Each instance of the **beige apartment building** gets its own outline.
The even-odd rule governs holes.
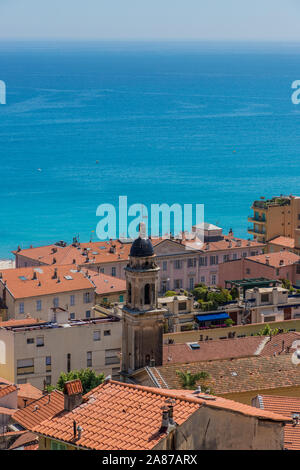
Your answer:
[[[278,237],[283,237],[295,240],[295,247],[300,249],[300,197],[289,195],[291,196],[284,196],[274,197],[268,200],[263,197],[259,200],[254,201],[252,205],[253,215],[249,216],[247,220],[253,224],[247,231],[260,242],[266,243]]]
[[[0,296],[7,307],[6,316],[3,320],[12,319],[24,319],[28,315],[48,322],[51,309],[60,307],[69,311],[70,319],[90,318],[92,315],[92,309],[94,305],[95,295],[95,287],[89,278],[87,278],[83,272],[73,269],[72,265],[64,266],[43,266],[3,270],[0,274]]]
[[[173,296],[158,298],[158,305],[166,309],[165,318],[165,332],[174,332],[185,331],[193,329],[195,324],[195,316],[196,312],[194,310],[194,298],[192,294],[187,295],[182,295]]]
[[[90,368],[96,371],[115,378],[119,378],[122,329],[121,320],[117,317],[111,316],[82,320],[68,320],[68,312],[61,311],[57,316],[56,322],[38,322],[34,319],[16,320],[1,323],[0,330],[0,376],[14,383],[20,384],[29,383],[42,390],[45,384],[56,385],[58,379],[61,372],[68,372],[75,369]]]

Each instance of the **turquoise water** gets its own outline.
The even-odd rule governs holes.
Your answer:
[[[236,235],[246,236],[251,202],[262,195],[299,194],[300,107],[291,103],[291,82],[300,78],[300,46],[296,44],[267,44],[151,43],[116,43],[1,43],[0,48],[0,78],[7,84],[7,105],[0,105],[0,169],[1,173],[0,196],[0,257],[6,257],[19,244],[24,247],[65,239],[69,241],[79,233],[81,241],[88,240],[97,223],[96,208],[101,203],[117,204],[119,195],[128,195],[128,203],[205,203],[205,220],[228,229],[232,227]]]

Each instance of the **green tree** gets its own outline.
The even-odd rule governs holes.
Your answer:
[[[192,290],[192,293],[196,301],[200,300],[207,301],[208,291],[207,287],[203,286],[205,287],[197,287]]]
[[[88,392],[99,385],[104,381],[105,375],[101,372],[98,376],[95,371],[91,369],[87,368],[88,369],[74,370],[67,373],[61,372],[57,384],[56,388],[62,391],[64,387],[65,382],[76,379],[80,379],[82,383],[83,389],[84,394]]]
[[[179,377],[181,384],[184,389],[188,389],[193,390],[196,388],[196,384],[198,381],[204,381],[210,377],[210,374],[204,371],[203,371],[193,374],[189,370],[185,372],[181,371],[176,371],[176,373]],[[204,392],[208,390],[208,387],[203,382],[200,384],[201,388]]]
[[[292,289],[292,286],[290,280],[286,279],[280,279],[280,280],[282,283],[282,287],[288,290]]]
[[[234,321],[230,318],[227,318],[224,323],[225,323],[226,326],[229,327],[234,325]]]
[[[170,297],[175,296],[178,294],[174,291],[170,291],[170,290],[166,292],[164,296],[166,297]]]

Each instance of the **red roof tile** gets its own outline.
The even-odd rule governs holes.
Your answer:
[[[283,246],[291,249],[295,247],[295,239],[293,238],[281,236],[279,236],[269,241],[268,244]]]
[[[9,450],[13,450],[18,448],[20,447],[24,447],[24,450],[36,450],[38,447],[38,436],[30,432],[25,432],[20,435],[9,448]]]
[[[69,265],[65,266],[57,266],[52,266],[30,267],[3,270],[1,281],[2,283],[6,282],[6,286],[8,290],[15,299],[52,294],[63,292],[70,292],[78,290],[90,289],[94,289],[92,283],[86,278],[82,272],[78,272],[77,269]],[[56,269],[57,278],[53,278]],[[37,278],[33,279],[33,274]]]
[[[24,408],[18,410],[14,415],[14,420],[19,423],[25,428],[31,430],[33,427],[49,417],[54,415],[58,413],[64,409],[64,397],[62,392],[55,390],[48,395],[46,395],[39,399],[34,401]]]
[[[46,323],[33,318],[29,318],[14,320],[16,319],[7,320],[9,321],[4,321],[0,322],[0,328],[14,327],[17,326],[19,327],[24,326],[34,325],[44,323]]]
[[[162,438],[167,437],[165,432],[159,432],[161,424],[161,409],[166,403],[167,398],[175,399],[174,408],[174,420],[180,425],[186,421],[200,406],[205,406],[225,409],[233,411],[249,416],[277,421],[290,421],[290,419],[280,415],[217,397],[212,397],[208,400],[205,395],[196,395],[192,391],[172,390],[166,390],[111,381],[108,381],[86,394],[84,403],[76,408],[71,412],[64,412],[46,420],[35,427],[34,431],[42,435],[61,440],[85,448],[97,450],[134,450],[153,449]],[[80,439],[74,440],[73,433],[73,420],[83,428]]]
[[[40,391],[40,390],[29,383],[24,383],[26,384],[18,384],[18,397],[22,398],[35,400],[41,398],[43,395],[42,391]]]
[[[95,292],[98,294],[108,294],[118,292],[126,292],[126,281],[118,278],[101,273],[96,272],[92,270],[88,270],[82,269],[83,273],[89,276],[90,281],[94,284],[96,289]]]
[[[287,353],[275,356],[256,356],[226,360],[200,361],[187,364],[166,364],[157,368],[169,388],[176,389],[180,389],[182,386],[180,379],[176,372],[178,371],[195,373],[204,371],[210,374],[210,378],[205,380],[205,385],[211,389],[212,393],[219,395],[224,395],[228,393],[234,393],[300,386],[300,368],[291,361],[291,354]],[[201,386],[201,379],[199,383]]]
[[[300,398],[296,397],[265,395],[259,395],[259,402],[262,409],[276,413],[279,413],[284,416],[291,418],[292,413],[300,413]],[[293,427],[293,424],[287,424],[284,428],[284,438],[285,448],[292,450],[300,450],[300,423]]]
[[[1,386],[0,391],[0,398],[1,398],[17,390],[17,386],[15,385],[9,385],[5,386]]]
[[[255,355],[259,347],[264,341],[264,337],[258,336],[249,337],[208,341],[202,341],[191,343],[200,345],[200,349],[191,349],[189,345],[185,343],[179,343],[164,345],[163,350],[163,364],[178,363],[188,363],[198,361],[235,358]]]
[[[297,263],[300,259],[300,257],[294,253],[283,251],[284,252],[279,252],[263,254],[255,256],[247,257],[246,259],[250,261],[252,261],[266,265],[268,260],[268,265],[277,268]]]

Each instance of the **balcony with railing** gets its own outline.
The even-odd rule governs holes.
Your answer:
[[[248,217],[248,221],[251,222],[260,224],[264,224],[266,223],[266,219],[263,217],[256,217],[252,215],[249,215]]]

